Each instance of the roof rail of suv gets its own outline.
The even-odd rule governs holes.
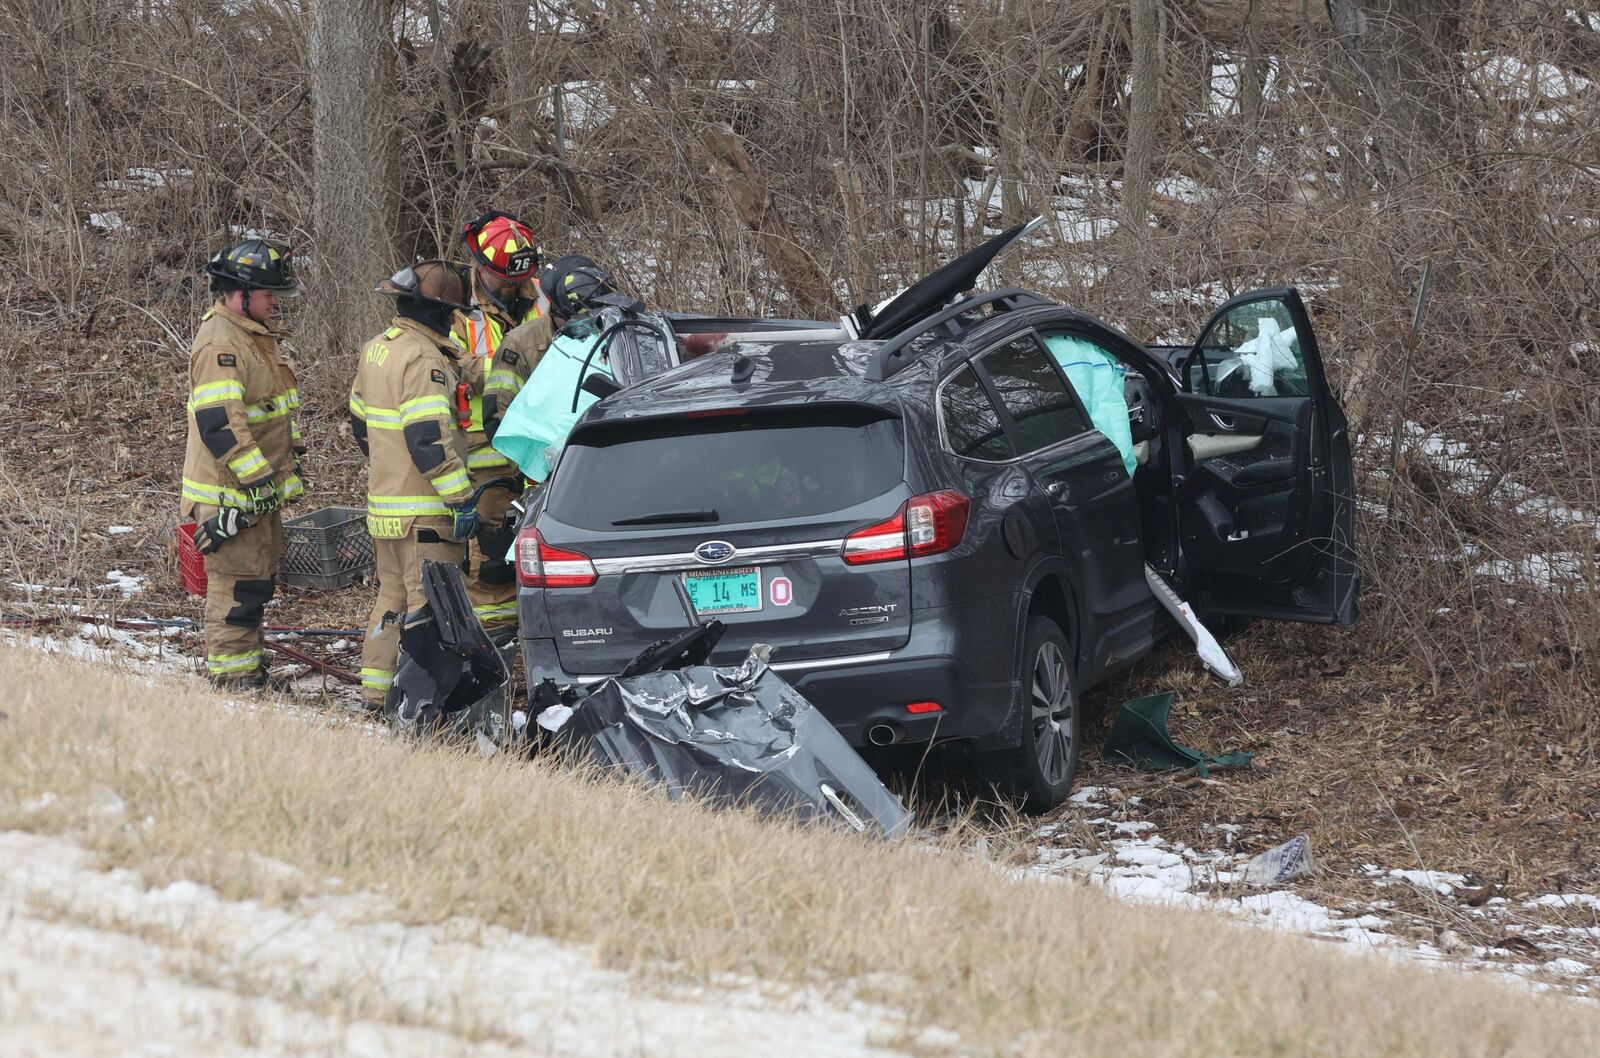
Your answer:
[[[993,304],[1000,313],[1024,307],[1052,305],[1051,301],[1035,293],[1018,288],[1004,288],[997,290],[979,293],[952,303],[934,314],[918,319],[888,339],[876,350],[866,373],[867,381],[884,381],[913,363],[919,354],[910,347],[916,339],[937,328],[943,328],[948,337],[958,337],[963,329],[958,318],[976,309]]]

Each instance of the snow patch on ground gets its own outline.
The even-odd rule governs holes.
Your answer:
[[[56,608],[57,621],[31,628],[0,628],[0,645],[106,664],[151,678],[201,675],[204,639],[198,629],[180,620],[157,627],[120,628],[75,605]],[[335,681],[312,668],[270,652],[270,644],[281,640],[296,641],[292,635],[268,634],[269,660],[277,676],[288,680],[290,697],[329,704],[339,703],[364,715],[357,688]],[[334,664],[348,668],[359,663],[352,656],[360,647],[357,641],[340,637],[325,645],[306,648]],[[30,593],[66,590],[34,585],[13,584],[18,590],[31,589]],[[307,708],[306,719],[329,720],[327,711]],[[253,707],[262,703],[254,698],[234,705]],[[379,724],[374,730],[387,736],[387,727]],[[126,617],[129,622],[153,619]],[[286,707],[284,702],[274,702],[274,708]]]
[[[1193,178],[1183,175],[1171,175],[1156,180],[1154,186],[1156,193],[1173,198],[1185,203],[1195,203],[1201,201],[1206,195],[1205,189]]]
[[[382,902],[371,895],[305,897],[289,909],[223,900],[211,889],[187,880],[149,889],[134,871],[95,871],[91,856],[62,838],[0,831],[0,967],[0,1008],[7,1011],[0,1050],[57,1055],[96,1055],[337,1053],[394,1056],[547,1054],[601,1056],[697,1054],[703,1058],[757,1054],[867,1056],[891,1054],[886,1043],[902,1029],[922,1048],[947,1049],[956,1041],[945,1031],[911,1029],[900,1012],[814,991],[794,991],[734,977],[701,988],[651,982],[597,966],[589,949],[458,920],[435,926],[409,926],[385,917]]]
[[[59,654],[83,660],[126,668],[131,666],[152,675],[193,672],[193,662],[171,640],[180,635],[181,629],[167,629],[136,633],[106,625],[74,624],[53,626],[48,630],[0,629],[0,644],[50,654]]]
[[[1589,894],[1547,894],[1524,902],[1523,906],[1530,908],[1554,908],[1558,909],[1583,908],[1600,912],[1600,896]]]
[[[1568,71],[1554,63],[1538,62],[1531,65],[1514,56],[1488,54],[1477,72],[1489,83],[1504,88],[1513,88],[1526,91],[1532,89],[1545,99],[1562,99],[1571,94],[1587,90],[1592,85],[1588,79]]]
[[[1571,552],[1558,552],[1547,554],[1531,554],[1515,559],[1497,559],[1485,562],[1475,567],[1474,572],[1480,576],[1491,577],[1510,583],[1525,582],[1544,590],[1550,590],[1566,585],[1585,583],[1596,570],[1595,556]]]
[[[1117,221],[1108,218],[1084,216],[1082,211],[1074,209],[1057,211],[1056,221],[1067,243],[1089,242],[1110,237],[1117,229]]]
[[[172,178],[188,179],[193,177],[193,170],[186,168],[162,169],[147,167],[129,167],[126,171],[126,179],[110,179],[97,182],[97,187],[104,190],[120,191],[157,189],[166,187]]]
[[[124,598],[128,598],[143,591],[146,586],[144,579],[136,575],[126,573],[119,569],[112,569],[106,573],[107,581],[101,587],[120,591]]]
[[[1500,937],[1520,936],[1531,927],[1508,920],[1512,902],[1497,897],[1476,908],[1459,902],[1455,894],[1467,884],[1464,875],[1434,870],[1389,869],[1371,863],[1360,869],[1375,887],[1374,899],[1338,909],[1286,888],[1264,889],[1243,884],[1244,868],[1252,856],[1232,849],[1244,827],[1237,824],[1214,825],[1224,847],[1200,850],[1162,838],[1151,821],[1132,818],[1139,798],[1124,798],[1116,787],[1087,786],[1068,799],[1069,810],[1093,813],[1080,820],[1068,818],[1040,827],[1033,873],[1088,881],[1126,900],[1222,913],[1260,927],[1327,940],[1342,941],[1354,948],[1423,961],[1489,971],[1535,988],[1548,987],[1539,977],[1560,979],[1565,990],[1581,996],[1600,995],[1600,923],[1536,926],[1529,934],[1538,937],[1519,950],[1522,961],[1507,962],[1508,948],[1468,945],[1454,930],[1400,911],[1395,901],[1378,898],[1384,886],[1407,886],[1430,894],[1430,900],[1446,900],[1452,911],[1477,920],[1478,932]],[[1523,909],[1580,910],[1592,918],[1600,908],[1600,898],[1582,894],[1552,894],[1525,901]],[[1073,837],[1084,838],[1085,826],[1095,835],[1094,848],[1069,843]],[[1526,961],[1528,950],[1539,951],[1541,961]],[[1433,933],[1433,943],[1418,938]]]
[[[1563,503],[1509,477],[1501,476],[1487,463],[1476,457],[1470,444],[1445,437],[1413,422],[1403,424],[1408,444],[1445,475],[1447,487],[1461,496],[1478,496],[1482,493],[1503,503],[1510,512],[1538,522],[1552,530],[1575,528],[1588,529],[1600,542],[1600,517]],[[1525,583],[1544,590],[1590,584],[1600,573],[1596,555],[1575,550],[1514,556],[1485,556],[1473,566],[1476,575],[1495,578],[1508,583]],[[1444,553],[1434,556],[1439,561],[1480,559],[1480,553],[1471,545],[1466,545],[1457,553]],[[1504,394],[1508,400],[1521,399],[1526,395],[1518,389]]]
[[[1451,895],[1455,889],[1465,885],[1466,879],[1462,875],[1446,872],[1398,869],[1394,869],[1384,872],[1380,869],[1374,868],[1367,871],[1368,874],[1377,874],[1387,878],[1403,880],[1421,889],[1433,891],[1441,895]],[[1380,880],[1375,884],[1382,885],[1389,884],[1386,880]]]

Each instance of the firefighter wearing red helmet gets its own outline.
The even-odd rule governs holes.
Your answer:
[[[536,280],[541,257],[531,229],[511,215],[494,210],[462,225],[462,238],[472,262],[468,270],[470,310],[458,319],[457,332],[469,352],[465,372],[469,389],[461,414],[466,430],[469,470],[474,486],[517,473],[511,462],[492,447],[492,438],[500,420],[553,338],[547,303]],[[467,583],[477,617],[487,626],[507,625],[516,621],[516,588],[514,570],[503,554],[486,554],[474,538],[469,544]],[[485,489],[477,507],[484,525],[498,526],[505,518],[514,495],[504,488]]]

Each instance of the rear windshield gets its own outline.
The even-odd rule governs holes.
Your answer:
[[[904,446],[901,421],[871,407],[817,408],[668,419],[595,428],[578,433],[565,449],[545,509],[565,523],[592,530],[643,529],[653,526],[741,523],[814,516],[843,510],[886,493],[903,482]]]

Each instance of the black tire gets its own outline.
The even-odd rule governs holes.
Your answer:
[[[1028,621],[1016,710],[1023,720],[1019,746],[1009,755],[1011,785],[1022,800],[1022,809],[1029,814],[1042,814],[1067,800],[1075,779],[1081,745],[1081,712],[1072,676],[1071,649],[1058,624],[1046,617],[1034,616]]]

